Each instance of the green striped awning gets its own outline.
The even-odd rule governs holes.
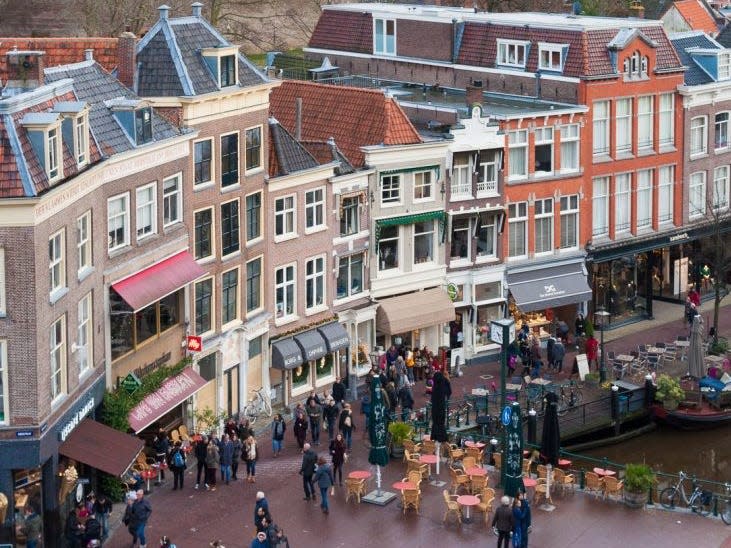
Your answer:
[[[381,171],[379,173],[380,176],[387,175],[403,173],[424,172],[427,171],[436,171],[436,180],[439,180],[440,172],[440,165],[429,165],[427,166],[410,167],[398,168],[394,169]]]
[[[380,240],[380,235],[382,228],[387,227],[413,224],[433,220],[438,220],[440,224],[440,228],[443,238],[446,222],[446,213],[442,210],[425,212],[378,220],[376,221],[375,234],[375,240],[377,245]]]

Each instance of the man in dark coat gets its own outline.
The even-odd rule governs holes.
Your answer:
[[[336,377],[336,380],[332,387],[332,396],[336,404],[340,405],[344,401],[346,392],[344,383],[340,377]]]
[[[498,548],[504,547],[505,548],[509,548],[510,544],[510,533],[512,532],[514,525],[514,519],[513,512],[510,506],[510,498],[504,495],[501,499],[501,504],[495,512],[492,522],[492,527],[498,531]]]
[[[432,424],[431,439],[438,442],[446,442],[448,439],[446,425],[446,402],[451,396],[451,387],[450,382],[446,379],[441,371],[437,371],[434,375],[433,380],[433,385],[431,397],[432,411]]]
[[[303,455],[300,472],[303,478],[303,486],[305,495],[304,500],[316,500],[316,496],[313,482],[313,478],[317,461],[317,455],[311,448],[310,443],[305,443],[303,449]]]

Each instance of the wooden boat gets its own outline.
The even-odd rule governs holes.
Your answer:
[[[731,408],[715,408],[704,399],[697,407],[680,407],[671,410],[663,408],[662,404],[653,404],[652,411],[655,419],[659,420],[679,429],[688,430],[708,429],[722,426],[731,425]]]

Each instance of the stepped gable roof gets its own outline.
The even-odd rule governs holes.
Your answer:
[[[274,177],[288,175],[295,172],[315,168],[321,164],[311,155],[305,147],[301,144],[274,118],[269,117],[270,141],[269,168],[269,176]]]
[[[710,34],[716,34],[718,31],[718,27],[713,17],[706,7],[698,0],[677,0],[672,4],[693,30],[700,30]]]
[[[371,13],[364,12],[339,11],[335,9],[325,9],[318,20],[309,42],[309,47],[342,50],[370,54],[373,47],[373,25]]]
[[[16,48],[23,51],[44,51],[44,67],[52,67],[80,62],[85,60],[85,50],[93,49],[93,58],[103,67],[110,72],[114,70],[117,65],[117,38],[81,37],[45,38],[10,37],[0,39],[3,54],[0,58],[0,81],[5,81],[7,72],[5,52]]]
[[[671,42],[675,48],[683,64],[688,67],[684,75],[684,83],[687,85],[701,85],[714,82],[713,78],[695,62],[692,56],[687,50],[692,48],[713,49],[721,49],[717,42],[701,31],[692,31],[688,32],[671,35]]]
[[[292,133],[296,125],[296,99],[302,98],[302,115],[301,124],[303,141],[334,139],[340,150],[355,168],[364,167],[365,156],[359,147],[371,145],[400,145],[421,143],[422,139],[406,115],[393,98],[386,97],[382,91],[342,86],[328,85],[309,82],[286,80],[270,94],[270,113]]]
[[[166,17],[158,20],[137,46],[138,77],[137,90],[140,96],[193,96],[219,91],[217,75],[213,74],[204,61],[201,49],[218,47],[233,46],[210,23],[201,17],[190,16],[170,19]],[[242,54],[238,53],[238,66],[239,86],[245,87],[263,84],[269,80]]]

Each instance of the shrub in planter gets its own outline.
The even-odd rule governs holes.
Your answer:
[[[654,485],[656,481],[656,475],[649,466],[645,464],[627,464],[623,481],[624,499],[627,506],[634,507],[643,507],[647,501],[647,496],[649,491]]]
[[[591,372],[587,374],[586,374],[584,378],[584,383],[590,386],[598,386],[600,381],[600,377],[599,373],[595,372]]]
[[[657,379],[657,388],[655,394],[655,399],[659,401],[663,402],[664,406],[672,408],[673,406],[677,407],[677,403],[683,400],[685,396],[685,392],[680,386],[679,382],[675,379],[665,374],[661,374]]]
[[[391,441],[391,452],[392,456],[399,458],[403,456],[403,441],[411,437],[413,430],[413,426],[401,421],[394,421],[389,424],[388,429]]]

